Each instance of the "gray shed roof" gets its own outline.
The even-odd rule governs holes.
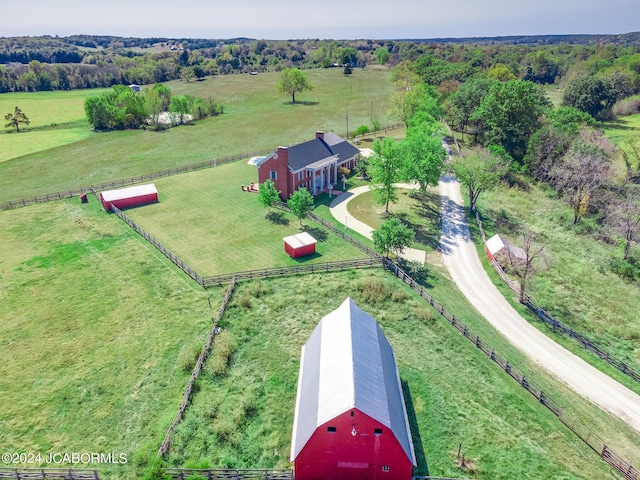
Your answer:
[[[302,349],[302,353],[295,412],[291,452],[291,462],[295,459],[318,427],[348,410],[355,408],[375,419],[391,430],[412,463],[416,465],[415,457],[401,385],[393,350],[376,320],[358,307],[351,299],[347,298],[340,307],[327,315],[321,320]]]
[[[340,161],[346,161],[359,153],[358,149],[332,132],[324,133],[324,139],[314,139],[288,148],[289,168],[294,172],[319,161],[330,157],[337,156]]]

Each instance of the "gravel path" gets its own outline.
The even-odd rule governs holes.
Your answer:
[[[469,301],[508,341],[576,392],[590,400],[605,410],[618,417],[640,432],[640,396],[560,346],[530,324],[515,311],[492,282],[482,266],[475,246],[471,239],[464,212],[460,185],[453,177],[442,177],[439,185],[442,203],[442,227],[441,248],[444,262],[456,284]]]

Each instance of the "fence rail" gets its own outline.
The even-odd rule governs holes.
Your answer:
[[[530,309],[541,320],[557,332],[564,334],[578,343],[584,348],[588,350],[623,373],[640,383],[640,369],[618,358],[603,348],[594,341],[583,334],[564,324],[548,313],[543,308],[538,305],[527,295],[525,295],[522,303]],[[506,273],[497,261],[493,260],[492,265],[499,275],[514,292],[518,293],[519,287],[518,283],[510,279]],[[486,242],[486,237],[478,211],[476,211],[475,215],[483,241]]]
[[[176,468],[166,468],[165,471],[171,478],[179,480],[184,480],[196,475],[208,480],[229,480],[233,479],[238,480],[293,480],[293,471],[290,469],[198,469]]]
[[[313,273],[335,271],[347,269],[382,266],[382,260],[373,258],[359,259],[300,265],[287,267],[280,267],[238,272],[216,276],[202,277],[202,285],[205,287],[224,283],[231,278],[238,280],[268,278],[307,273]]]
[[[235,279],[233,277],[217,313],[208,337],[199,356],[184,393],[182,401],[174,418],[167,432],[159,450],[158,455],[160,457],[164,456],[169,451],[171,437],[176,427],[181,420],[184,413],[191,398],[193,387],[203,367],[212,345],[218,330],[218,324],[223,315],[227,305],[230,300],[235,287]]]
[[[54,480],[99,480],[98,470],[89,469],[69,469],[47,468],[0,468],[0,479],[36,480],[41,479]]]
[[[458,320],[440,303],[427,293],[423,286],[414,280],[392,260],[384,259],[384,266],[431,305],[453,326],[494,362],[546,407],[564,424],[575,434],[601,456],[603,460],[619,472],[628,480],[640,480],[640,471],[623,458],[614,452],[596,435],[591,432],[571,414],[566,413],[562,406],[497,352],[464,324]]]

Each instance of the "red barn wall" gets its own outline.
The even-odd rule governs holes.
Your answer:
[[[286,242],[284,242],[285,249],[286,253],[290,255],[292,258],[296,258],[308,255],[315,253],[315,244],[294,248]]]
[[[294,464],[294,476],[296,480],[410,480],[412,476],[412,463],[390,429],[355,408],[346,412],[332,420],[318,427],[296,458]],[[382,434],[375,434],[374,429],[382,429]],[[335,432],[329,432],[327,427],[335,427]],[[352,430],[355,425],[356,435],[352,435]],[[385,472],[382,467],[389,467]],[[353,410],[354,417],[350,417]]]

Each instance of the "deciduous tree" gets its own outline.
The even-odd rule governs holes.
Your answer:
[[[367,171],[371,178],[372,182],[372,192],[373,198],[376,203],[385,205],[385,212],[389,214],[389,203],[397,201],[397,193],[394,184],[400,179],[401,167],[401,152],[394,139],[387,137],[381,140],[376,140],[373,145],[374,154],[369,158]]]
[[[291,195],[287,202],[288,205],[292,212],[300,221],[300,225],[302,226],[302,219],[306,217],[307,213],[310,212],[314,205],[314,199],[310,192],[304,187],[302,187]]]
[[[421,192],[426,192],[429,185],[437,185],[440,176],[446,159],[446,151],[443,149],[441,136],[436,128],[430,128],[428,124],[424,123],[416,127],[411,128],[407,130],[406,138],[401,143],[402,167],[402,177],[407,181],[411,182],[415,181],[419,184]]]
[[[16,132],[20,133],[20,124],[29,125],[30,121],[26,115],[22,111],[18,106],[16,106],[13,113],[9,113],[5,115],[5,120],[8,120],[7,124],[5,124],[5,128],[15,128]]]
[[[388,257],[390,251],[394,252],[398,255],[402,254],[405,248],[410,247],[414,240],[415,235],[412,229],[403,224],[398,218],[391,218],[383,223],[378,230],[372,231],[372,237],[376,251]]]
[[[476,154],[465,157],[458,157],[452,164],[456,177],[461,183],[467,187],[469,198],[469,212],[474,212],[478,198],[482,192],[492,189],[499,185],[500,180],[508,169],[508,164],[501,158],[493,154],[488,150],[481,150]]]
[[[291,95],[292,103],[296,103],[295,97],[296,93],[300,93],[309,90],[313,89],[306,76],[302,71],[297,68],[286,68],[281,72],[279,81],[276,87],[278,91],[284,94]]]
[[[276,188],[274,182],[269,179],[259,185],[258,199],[265,207],[269,208],[276,204],[280,199],[280,192]]]

